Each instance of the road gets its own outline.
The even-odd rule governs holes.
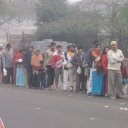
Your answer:
[[[128,110],[127,112],[128,104],[128,100],[111,100],[106,98],[100,97],[89,97],[83,94],[79,94],[61,91],[55,91],[57,90],[52,91],[44,90],[38,90],[23,88],[17,88],[19,87],[1,85],[0,88],[0,115],[4,122],[6,128],[127,128],[128,126]]]

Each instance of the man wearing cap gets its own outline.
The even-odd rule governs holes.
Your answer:
[[[109,44],[111,45],[111,49],[108,53],[107,55],[108,57],[108,93],[111,99],[122,98],[124,98],[124,95],[122,89],[122,79],[121,70],[120,66],[121,68],[121,63],[124,59],[124,56],[121,50],[118,49],[118,45],[116,41],[113,41]]]

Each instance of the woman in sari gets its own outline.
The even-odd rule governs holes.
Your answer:
[[[24,64],[24,55],[23,50],[20,49],[18,52],[16,52],[14,60],[14,72],[16,73],[13,73],[17,75],[15,76],[16,78],[16,82],[15,80],[16,86],[21,87],[25,86],[25,79]]]
[[[108,46],[107,48],[106,46],[103,50],[102,56],[101,61],[102,59],[102,67],[104,71],[104,77],[105,81],[104,82],[105,92],[105,96],[108,96],[108,61],[107,54],[109,50]]]
[[[93,50],[92,53],[92,55],[94,59],[94,65],[95,71],[92,71],[91,76],[92,74],[92,95],[94,95],[103,96],[104,94],[104,73],[102,67],[101,57],[100,50],[100,46],[98,43]]]
[[[95,67],[97,72],[103,71],[102,70],[102,65],[101,60],[101,56],[100,51],[101,53],[100,44],[97,44],[93,50],[92,53],[92,55],[94,59],[94,67]]]

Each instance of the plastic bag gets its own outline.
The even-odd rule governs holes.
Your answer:
[[[3,75],[6,76],[7,76],[7,71],[4,67],[3,71]]]
[[[90,94],[92,91],[92,82],[90,78],[87,80],[86,86],[87,90],[87,94]]]
[[[79,66],[77,70],[77,73],[80,74],[82,73],[81,67]]]
[[[126,95],[128,95],[128,84],[124,86],[123,89],[123,93]]]

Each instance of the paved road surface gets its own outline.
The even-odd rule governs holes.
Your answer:
[[[6,128],[128,128],[128,112],[126,108],[128,108],[128,100],[115,100],[117,101],[106,99],[108,98],[92,97],[88,97],[82,94],[78,94],[74,93],[74,94],[67,92],[59,91],[37,90],[32,90],[24,88],[20,88],[7,86],[0,86],[0,115],[4,122]],[[120,110],[124,108],[126,110]]]

